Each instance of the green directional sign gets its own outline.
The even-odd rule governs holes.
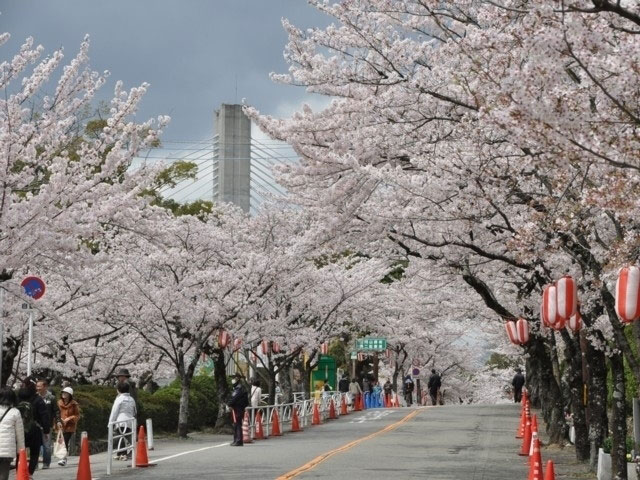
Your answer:
[[[358,351],[381,351],[387,349],[387,340],[384,338],[370,338],[366,338],[356,339],[355,349]]]

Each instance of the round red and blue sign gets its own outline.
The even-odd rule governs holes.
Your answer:
[[[35,300],[40,299],[44,295],[46,288],[44,281],[38,277],[33,276],[29,276],[24,278],[21,284],[24,290],[25,294]]]

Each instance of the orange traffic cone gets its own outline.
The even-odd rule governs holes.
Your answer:
[[[313,407],[312,424],[313,425],[317,425],[321,424],[320,416],[319,413],[318,404],[314,403]]]
[[[346,415],[348,414],[348,410],[346,402],[345,397],[346,396],[342,395],[341,400],[341,415]]]
[[[76,480],[92,480],[89,453],[89,442],[88,437],[84,431],[81,438],[81,448],[77,472]],[[18,479],[20,478],[18,475]]]
[[[249,427],[249,412],[245,411],[245,415],[244,416],[242,425],[243,437],[243,443],[252,443],[252,439]]]
[[[354,411],[360,411],[362,410],[360,402],[361,400],[361,394],[356,394],[354,401]]]
[[[145,431],[144,426],[140,425],[138,432],[138,435],[136,447],[136,467],[149,467],[150,465],[148,459]]]
[[[333,398],[330,399],[329,412],[329,419],[338,419]]]
[[[555,477],[554,464],[552,460],[549,460],[546,466],[544,480],[555,480]]]
[[[23,447],[19,452],[18,464],[17,467],[16,480],[29,480],[30,477],[28,469],[28,463],[25,449]]]
[[[522,445],[519,454],[521,456],[529,456],[529,453],[531,441],[531,424],[530,420],[527,420],[524,433]]]
[[[538,434],[538,428],[537,415],[533,415],[531,421],[531,439],[532,437],[531,444],[529,453],[529,457],[533,455],[533,449],[534,445],[533,438],[537,438]]]
[[[271,436],[280,436],[282,435],[280,427],[279,416],[277,410],[278,409],[274,409],[272,413],[272,421]]]
[[[304,430],[300,427],[298,414],[297,411],[297,407],[293,407],[292,414],[292,419],[291,432],[300,432]]]
[[[526,424],[526,418],[525,405],[523,404],[521,409],[520,422],[520,423],[516,432],[516,434],[515,438],[519,439],[523,437],[525,424]]]
[[[536,436],[533,441],[534,447],[533,454],[530,459],[530,463],[529,480],[543,480],[543,472],[539,441],[536,434]]]
[[[263,440],[265,439],[262,421],[262,415],[261,411],[258,411],[256,415],[256,420],[255,440]]]

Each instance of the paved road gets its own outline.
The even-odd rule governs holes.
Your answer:
[[[159,461],[157,466],[146,469],[129,470],[120,462],[113,462],[118,469],[113,478],[146,480],[201,479],[293,478],[300,479],[323,478],[381,479],[398,478],[426,478],[430,480],[482,480],[508,480],[527,477],[526,461],[517,455],[518,445],[514,438],[519,412],[518,406],[509,405],[492,406],[455,406],[370,410],[349,415],[302,432],[258,442],[241,448],[227,446],[228,437],[198,435],[187,441],[158,442],[158,449],[150,454],[150,461]],[[53,480],[74,478],[76,460],[64,469],[58,467],[36,473],[36,480]],[[104,456],[92,456],[93,477],[105,479]]]

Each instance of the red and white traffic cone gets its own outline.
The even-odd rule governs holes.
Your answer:
[[[529,456],[529,452],[531,443],[531,423],[529,419],[526,424],[521,449],[519,453],[520,456]]]
[[[255,418],[256,418],[256,427],[254,440],[264,440],[265,438],[262,420],[262,415],[261,411],[258,411]]]
[[[348,414],[348,410],[347,405],[345,398],[345,395],[342,395],[341,398],[341,415],[346,415]]]
[[[333,398],[330,399],[329,412],[329,419],[338,419]]]
[[[292,412],[292,419],[291,432],[300,432],[304,430],[300,427],[299,419],[297,411],[297,407],[294,406]]]
[[[243,439],[243,443],[252,443],[253,441],[250,430],[249,425],[249,412],[244,411],[246,412],[245,413],[242,425]]]
[[[555,480],[555,477],[554,464],[552,460],[549,460],[546,466],[544,480]]]
[[[314,403],[313,407],[312,424],[313,425],[317,425],[321,424],[320,416],[319,413],[318,404]]]
[[[278,414],[277,409],[274,408],[272,412],[272,426],[270,434],[270,436],[280,436],[282,435],[280,427],[279,415]]]
[[[530,459],[530,463],[529,480],[543,480],[543,471],[541,454],[540,449],[539,441],[536,435],[533,441],[534,448],[533,449],[533,454]]]

